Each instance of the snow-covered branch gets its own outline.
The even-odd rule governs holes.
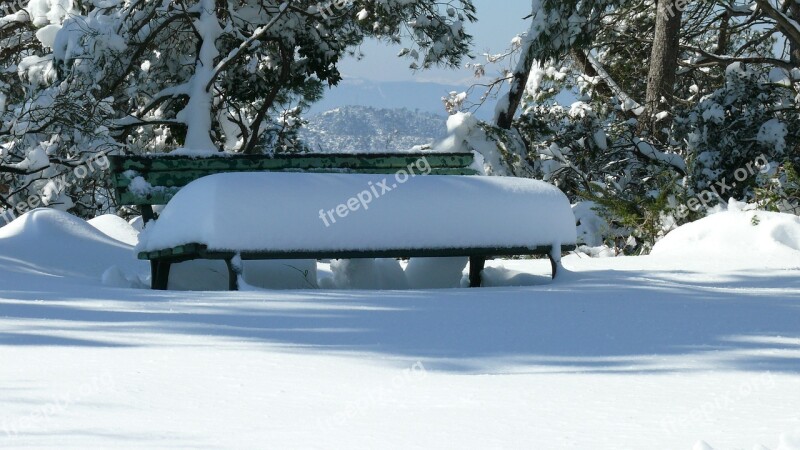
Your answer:
[[[603,82],[611,89],[614,94],[620,101],[624,110],[631,111],[636,115],[641,115],[644,111],[644,107],[622,89],[607,72],[603,66],[595,57],[588,53],[586,57]]]
[[[800,45],[800,24],[796,21],[775,7],[767,0],[756,0],[756,3],[760,9],[764,11],[768,16],[775,20],[780,28],[791,41],[797,45]]]
[[[206,91],[210,91],[214,82],[223,71],[242,54],[244,50],[251,46],[254,42],[262,38],[266,32],[270,30],[286,13],[293,0],[288,0],[281,4],[279,8],[278,14],[273,17],[267,24],[258,28],[245,40],[236,48],[230,51],[228,55],[217,64],[206,87]]]

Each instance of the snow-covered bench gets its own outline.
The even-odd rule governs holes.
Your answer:
[[[309,173],[275,172],[221,173],[198,177],[194,170],[174,171],[175,165],[167,173],[186,172],[179,176],[196,179],[184,187],[171,176],[146,174],[146,169],[162,166],[157,158],[138,166],[138,170],[119,159],[112,162],[121,203],[169,201],[158,219],[145,227],[138,248],[139,258],[152,261],[152,288],[167,289],[170,264],[196,259],[221,259],[228,264],[231,289],[237,289],[242,260],[269,259],[324,259],[436,257],[466,256],[470,258],[470,286],[480,286],[480,274],[488,257],[520,255],[548,255],[555,276],[562,251],[573,250],[576,237],[574,218],[568,200],[557,188],[536,180],[498,177],[440,175],[435,173],[468,174],[471,155],[445,156],[450,167],[434,166],[430,161],[441,162],[436,155],[425,155],[424,165],[420,155],[406,155],[404,168],[370,166],[366,161],[346,171],[375,173],[322,173],[340,169],[325,168]],[[210,163],[190,159],[183,162],[195,168]]]

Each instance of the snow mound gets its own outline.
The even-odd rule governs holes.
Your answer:
[[[88,220],[88,224],[94,227],[106,235],[112,238],[132,246],[135,246],[138,242],[138,238],[139,232],[133,226],[123,219],[113,214],[105,214]]]
[[[331,270],[333,274],[332,283],[327,282],[323,284],[325,288],[348,289],[391,290],[409,289],[408,283],[400,263],[394,259],[368,259],[338,260],[331,261]]]
[[[785,265],[785,261],[793,261],[795,265],[800,262],[800,217],[788,214],[762,211],[730,211],[714,214],[692,223],[686,224],[671,232],[655,245],[652,251],[653,256],[679,256],[697,258],[736,258],[762,263],[776,262]]]
[[[131,288],[144,289],[149,287],[148,285],[146,276],[130,275],[116,265],[109,267],[102,275],[101,281],[104,286],[120,288]]]
[[[115,265],[136,272],[146,265],[136,260],[131,246],[110,237],[83,220],[64,212],[52,209],[36,209],[19,217],[4,227],[0,228],[0,266],[4,266],[7,270],[17,272],[34,272],[60,276],[90,277],[99,280],[108,268]]]
[[[136,216],[129,221],[129,223],[137,232],[137,240],[138,238],[138,233],[142,231],[144,227],[144,221],[142,216]]]

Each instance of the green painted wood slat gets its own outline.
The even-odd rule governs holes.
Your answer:
[[[217,170],[176,171],[172,172],[153,171],[136,174],[141,177],[152,186],[168,187],[182,187],[197,179],[210,175],[218,173],[237,173],[252,172],[254,171],[239,169],[223,169]],[[339,170],[323,169],[313,169],[300,171],[303,173],[348,173],[371,174],[391,174],[397,172],[393,169],[379,169],[343,169]],[[431,170],[428,174],[435,175],[476,175],[477,171],[467,168],[436,168]],[[126,188],[130,185],[132,180],[124,175],[114,176],[114,185],[118,188]],[[269,172],[286,172],[290,170],[269,170]]]
[[[123,172],[129,170],[140,172],[163,171],[193,171],[198,170],[221,171],[261,171],[295,169],[371,169],[382,168],[399,170],[418,163],[424,158],[427,164],[434,168],[467,168],[475,161],[473,155],[468,153],[430,153],[384,154],[302,154],[280,155],[272,157],[260,155],[237,155],[202,158],[195,158],[187,156],[173,156],[166,154],[157,157],[143,156],[109,156],[112,172]]]

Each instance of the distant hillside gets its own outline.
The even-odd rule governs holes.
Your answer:
[[[408,150],[417,145],[429,144],[446,134],[446,117],[424,112],[405,109],[381,109],[363,106],[346,106],[308,117],[309,123],[301,132],[301,137],[312,149],[333,152],[375,152],[388,151],[392,152]]]
[[[441,98],[448,95],[452,91],[463,92],[469,87],[423,82],[383,82],[351,78],[343,80],[336,86],[325,90],[323,98],[311,106],[310,114],[317,114],[347,105],[357,105],[378,108],[405,108],[415,111],[422,111],[441,115],[446,114]]]

